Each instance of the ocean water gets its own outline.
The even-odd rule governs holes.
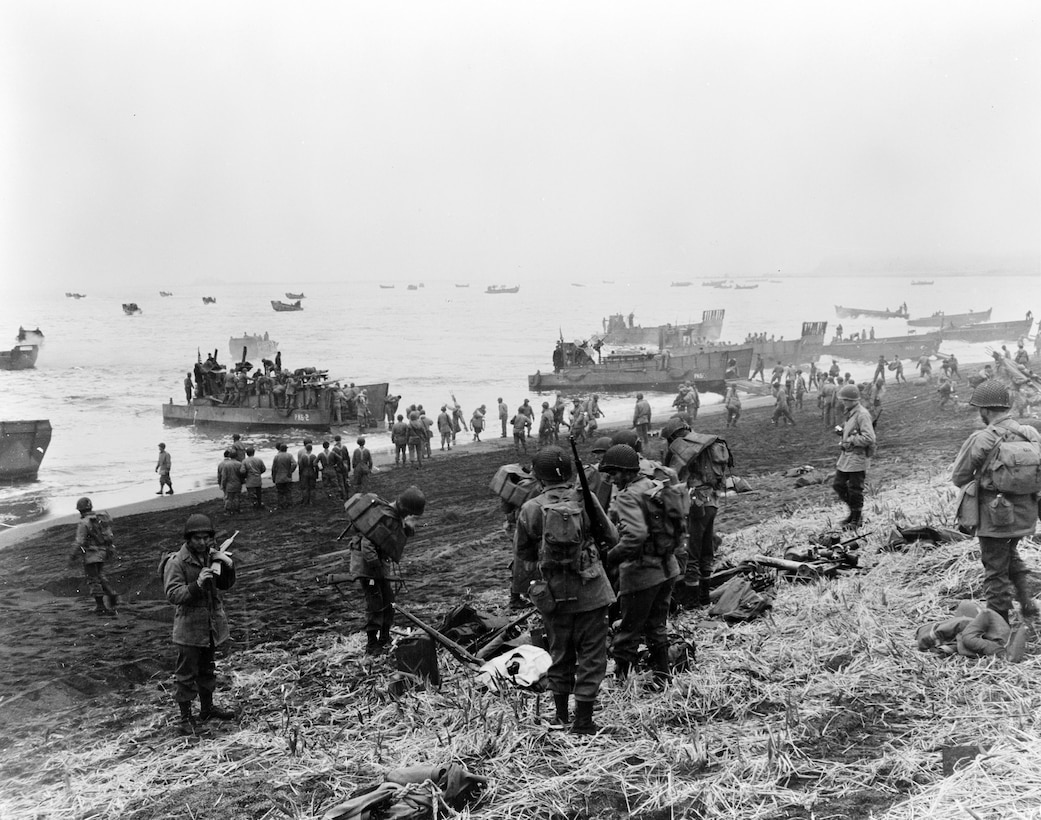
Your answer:
[[[13,345],[18,326],[41,329],[47,337],[34,371],[0,372],[0,419],[49,418],[54,434],[37,481],[0,487],[0,522],[6,525],[73,512],[76,497],[89,493],[98,508],[149,498],[156,490],[157,443],[164,441],[172,457],[174,488],[182,492],[216,484],[216,467],[233,430],[163,425],[161,403],[184,401],[182,381],[197,357],[217,348],[221,362],[230,363],[229,336],[265,332],[279,342],[284,366],[326,368],[332,377],[361,383],[387,381],[393,394],[402,394],[402,407],[418,402],[434,413],[455,395],[468,419],[475,406],[487,405],[491,422],[484,438],[497,437],[496,400],[502,395],[513,410],[527,396],[536,407],[549,396],[528,395],[526,377],[537,369],[551,370],[551,354],[557,338],[578,339],[600,330],[603,316],[633,312],[638,325],[698,321],[704,309],[726,308],[722,339],[740,343],[750,331],[797,338],[803,321],[828,320],[830,330],[840,320],[846,332],[874,328],[876,336],[904,335],[904,320],[836,319],[835,304],[880,309],[907,303],[912,317],[993,307],[992,321],[1020,319],[1028,309],[1041,310],[1041,285],[1036,278],[993,274],[975,277],[934,277],[934,286],[911,286],[912,275],[846,278],[804,277],[762,282],[752,291],[706,288],[694,277],[692,287],[673,288],[668,278],[641,280],[591,276],[553,284],[517,280],[518,294],[486,295],[487,281],[428,282],[411,292],[402,280],[383,290],[378,282],[161,285],[175,295],[161,299],[156,288],[133,284],[116,291],[79,287],[88,297],[74,301],[57,289],[31,285],[10,291],[0,307],[0,334]],[[269,464],[278,440],[299,446],[303,430],[244,436]],[[608,422],[631,418],[634,396],[600,396]],[[303,312],[274,313],[269,300],[283,298],[285,291],[306,292]],[[945,344],[963,361],[983,360],[992,344]],[[673,395],[649,394],[657,417],[665,417]],[[391,447],[385,431],[367,434],[368,446],[377,451]],[[874,364],[851,362],[843,365],[858,377],[870,375]],[[125,317],[120,303],[135,300],[144,313]],[[202,305],[202,295],[216,296],[216,305]],[[344,436],[352,445],[357,430],[343,429]]]

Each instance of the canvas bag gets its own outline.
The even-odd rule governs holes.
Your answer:
[[[101,511],[97,511],[88,516],[88,530],[93,541],[97,544],[102,546],[111,547],[114,543],[114,534],[111,517],[108,512]]]
[[[1029,495],[1041,492],[1041,445],[1023,437],[1016,429],[1008,432],[1003,432],[990,463],[989,477],[996,491],[1015,495]],[[1009,434],[1017,437],[1014,439],[1008,439]]]
[[[669,451],[676,460],[685,465],[691,474],[702,484],[720,490],[724,488],[726,472],[733,467],[734,462],[732,454],[726,441],[718,436],[691,432],[675,439],[669,444]]]
[[[656,480],[652,480],[653,488],[643,496],[644,511],[650,533],[650,537],[643,547],[644,554],[654,557],[664,557],[676,551],[687,532],[687,520],[690,509],[690,495],[685,487]]]
[[[525,470],[518,464],[508,464],[498,468],[489,485],[491,492],[511,505],[518,508],[538,493],[538,483],[531,473]]]
[[[583,544],[587,541],[583,519],[583,509],[581,503],[570,495],[542,505],[543,522],[542,541],[539,559],[541,566],[545,568],[572,568],[575,572],[580,569]]]
[[[407,539],[402,520],[390,504],[371,493],[358,493],[350,497],[344,506],[347,517],[357,531],[374,544],[382,556],[396,563],[400,562]]]

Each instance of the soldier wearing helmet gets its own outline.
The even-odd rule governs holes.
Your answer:
[[[417,486],[413,485],[404,490],[391,504],[372,494],[356,495],[344,505],[347,511],[372,509],[363,516],[352,518],[341,536],[350,536],[350,573],[357,581],[364,596],[365,610],[366,654],[375,655],[381,654],[389,647],[394,616],[395,586],[401,581],[397,570],[405,540],[415,534],[414,518],[424,514],[426,503],[425,495]],[[393,540],[380,542],[384,534],[389,532]],[[378,522],[378,528],[366,529],[370,521]],[[356,508],[357,499],[365,503]]]
[[[646,445],[648,440],[652,414],[651,406],[645,398],[643,393],[637,393],[632,425],[643,444]]]
[[[87,580],[89,591],[95,601],[95,615],[102,617],[115,617],[117,613],[118,595],[105,577],[104,564],[114,554],[114,543],[112,543],[111,519],[107,512],[93,510],[92,501],[87,497],[81,497],[76,503],[76,508],[81,515],[77,527],[73,550],[69,560],[70,567],[81,560]]]
[[[646,457],[643,452],[643,442],[634,430],[621,430],[614,433],[611,437],[612,444],[623,444],[635,450],[639,456],[640,470],[646,477],[674,484],[680,481],[678,474],[676,470],[657,461]]]
[[[164,486],[167,487],[167,494],[174,494],[171,479],[171,456],[166,450],[166,443],[159,443],[158,448],[159,452],[155,472],[159,474],[159,490],[155,493],[162,496]]]
[[[862,526],[863,492],[866,473],[875,450],[876,439],[870,413],[860,402],[860,392],[856,385],[848,384],[840,388],[837,395],[842,407],[844,422],[836,431],[841,434],[840,450],[833,487],[838,497],[849,507],[849,514],[841,523],[842,529],[854,529]]]
[[[235,568],[230,554],[225,551],[230,539],[217,548],[214,539],[215,531],[208,516],[196,513],[187,518],[184,528],[185,542],[178,551],[167,556],[161,566],[167,600],[175,606],[172,639],[177,651],[174,679],[174,697],[180,712],[179,732],[190,735],[195,733],[197,722],[192,713],[192,704],[197,696],[200,702],[199,721],[212,719],[228,720],[234,718],[234,712],[214,704],[213,697],[217,682],[214,650],[230,638],[229,624],[220,592],[232,588],[235,581]]]
[[[541,449],[533,458],[533,472],[544,488],[539,495],[525,502],[518,515],[515,543],[516,559],[535,579],[530,588],[530,595],[543,616],[552,660],[547,675],[555,706],[555,727],[564,728],[570,723],[569,697],[573,692],[575,700],[575,719],[570,731],[579,734],[594,734],[600,730],[592,716],[600,685],[606,673],[608,623],[607,612],[615,597],[591,535],[593,524],[580,492],[572,484],[573,466],[571,457],[559,447],[552,445]],[[553,550],[545,538],[545,521],[569,520],[573,525],[570,552],[578,553],[576,559],[565,563],[551,560]],[[591,500],[592,514],[596,515],[607,547],[617,542],[618,533],[594,495]],[[550,514],[557,510],[570,510],[568,516]]]
[[[641,639],[647,644],[651,669],[659,685],[665,682],[669,675],[667,621],[673,587],[681,572],[675,552],[660,556],[646,551],[651,538],[645,498],[661,487],[640,472],[639,457],[635,450],[625,444],[615,444],[606,452],[599,469],[608,475],[614,488],[608,513],[619,531],[618,543],[608,552],[606,559],[609,564],[618,567],[618,591],[621,619],[611,642],[611,654],[615,661],[615,675],[622,680],[638,664]],[[684,539],[676,546],[686,548]]]
[[[958,510],[960,523],[966,525],[966,515],[973,512],[979,521],[976,527],[984,571],[983,588],[988,608],[997,611],[1008,622],[1013,596],[1019,601],[1022,618],[1032,619],[1038,615],[1027,567],[1018,553],[1018,543],[1022,537],[1033,535],[1038,519],[1038,494],[1000,493],[994,483],[992,470],[998,445],[1003,442],[1032,442],[1036,453],[1041,454],[1041,436],[1036,429],[1017,423],[1010,415],[1011,400],[1007,388],[1002,382],[992,379],[980,383],[973,392],[968,403],[977,408],[986,427],[971,434],[963,444],[954,462],[951,481],[963,491]]]

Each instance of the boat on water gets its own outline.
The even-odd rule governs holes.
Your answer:
[[[944,340],[951,340],[975,342],[1015,342],[1028,336],[1033,324],[1033,317],[1020,320],[1001,322],[968,324],[960,326],[945,326],[939,332]]]
[[[614,284],[614,280],[602,280],[602,283],[607,284]]]
[[[486,294],[511,294],[519,292],[519,285],[510,287],[499,285],[491,285],[486,290]]]
[[[65,292],[65,296],[69,298],[80,299],[85,298],[87,295],[75,292]]]
[[[841,318],[871,317],[876,318],[908,318],[908,312],[905,305],[901,305],[897,310],[890,310],[887,308],[883,310],[846,307],[838,305],[835,306],[836,315]]]
[[[203,304],[216,304],[216,297],[204,296],[202,299]]]
[[[20,326],[16,339],[18,344],[36,345],[38,347],[42,348],[45,340],[43,332],[38,327],[33,330],[28,330]]]
[[[941,328],[945,326],[958,326],[986,322],[990,320],[992,308],[989,308],[985,311],[970,311],[966,313],[947,314],[942,311],[936,311],[931,316],[912,319],[908,319],[907,324],[911,327],[934,327]]]
[[[755,283],[756,284],[735,284],[733,289],[738,289],[742,290],[747,289],[755,289],[759,287],[759,284]]]
[[[298,311],[302,310],[302,303],[298,300],[291,304],[276,300],[271,300],[271,305],[274,310],[278,312]]]
[[[820,356],[827,330],[828,321],[802,322],[801,336],[796,339],[750,339],[745,342],[752,345],[755,355],[761,355],[766,362],[779,361],[786,363],[800,364],[816,362]]]
[[[917,358],[923,355],[936,355],[945,336],[938,331],[921,334],[909,334],[904,336],[857,340],[834,340],[821,348],[820,355],[822,359],[832,358],[841,361],[845,360],[876,361],[881,355],[889,362],[895,355],[902,359]]]
[[[407,290],[412,291],[418,291],[418,286],[414,284],[410,284],[407,286]]]
[[[134,302],[129,303],[122,303],[123,312],[127,315],[139,315],[143,312],[139,306]]]
[[[670,283],[670,287],[689,287],[693,284],[688,281],[675,281]]]
[[[934,280],[912,280],[911,283],[912,286],[919,286],[932,285],[934,284]]]
[[[469,283],[465,283],[467,284],[455,284],[456,289],[457,288],[468,288],[470,287]]]
[[[629,315],[628,322],[623,314],[613,314],[603,320],[604,332],[596,336],[606,345],[653,345],[659,348],[670,347],[684,347],[707,341],[712,342],[718,341],[720,337],[725,313],[723,309],[703,310],[701,322],[681,324],[668,324],[645,327],[632,324],[633,314]]]
[[[0,481],[35,480],[51,439],[52,429],[49,420],[44,419],[22,420],[0,421]]]
[[[262,336],[258,334],[245,334],[241,337],[229,337],[229,352],[233,359],[240,361],[243,357],[247,360],[258,361],[262,359],[273,359],[278,351],[278,342],[271,339],[266,331]]]
[[[571,283],[572,286],[582,288],[580,287],[585,287],[585,284],[579,283]]]
[[[637,390],[670,392],[677,389],[681,382],[694,383],[700,391],[724,393],[727,378],[745,377],[751,370],[752,346],[730,347],[701,346],[679,349],[620,351],[606,355],[599,362],[593,346],[587,342],[559,342],[553,354],[554,366],[552,373],[538,371],[528,377],[528,388],[534,392],[582,392],[625,393]]]
[[[285,292],[285,297],[290,300],[300,300],[306,298],[304,292],[298,293]]]
[[[162,297],[169,297],[173,295],[173,293],[171,292],[164,291],[160,290],[158,294]]]
[[[723,279],[717,279],[715,280],[707,280],[702,282],[702,286],[717,287],[729,287],[729,280]]]
[[[34,344],[17,344],[8,351],[0,351],[0,370],[22,370],[34,368],[38,357],[39,347]]]
[[[379,287],[381,289],[394,289],[396,285],[390,285],[380,284]]]

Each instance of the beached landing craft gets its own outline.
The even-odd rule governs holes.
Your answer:
[[[627,324],[626,317],[621,314],[613,314],[604,320],[604,333],[595,335],[606,345],[653,345],[660,348],[665,347],[687,346],[705,341],[719,341],[725,314],[723,309],[703,310],[701,322],[680,324],[667,324],[645,327]]]
[[[139,315],[143,312],[135,301],[130,303],[122,303],[123,312],[127,315]]]
[[[859,340],[833,341],[820,350],[821,359],[833,358],[839,360],[877,361],[879,356],[884,356],[888,362],[895,355],[902,359],[917,358],[923,355],[936,355],[945,336],[939,332],[922,333],[896,337],[877,338],[873,340]]]
[[[799,339],[780,340],[750,341],[756,355],[761,355],[766,362],[779,361],[786,363],[804,364],[816,362],[821,353],[828,324],[826,320],[816,322],[802,322],[802,334]]]
[[[907,323],[909,327],[930,327],[961,326],[969,324],[988,322],[991,316],[992,308],[978,312],[970,311],[966,313],[947,314],[942,311],[936,311],[931,316],[912,319],[908,319]]]
[[[681,382],[694,383],[699,391],[725,393],[728,364],[739,377],[747,376],[752,366],[752,346],[738,347],[667,349],[657,353],[649,351],[619,352],[608,354],[598,364],[595,352],[589,343],[559,342],[553,356],[555,369],[550,373],[537,372],[528,378],[529,389],[535,392],[582,392],[626,393],[636,390],[675,391]]]
[[[1012,342],[1025,338],[1029,335],[1033,322],[1033,318],[1026,318],[1021,320],[1002,322],[971,324],[958,327],[946,326],[939,332],[944,340],[951,340],[975,342],[995,341]]]
[[[230,337],[229,342],[229,353],[236,361],[241,360],[244,347],[246,360],[258,361],[265,358],[273,360],[278,350],[278,342],[270,339],[267,332],[262,335],[245,334],[241,337]]]
[[[32,480],[36,478],[42,461],[51,440],[52,430],[49,419],[25,420],[0,421],[0,480]]]
[[[288,304],[284,302],[275,300],[271,300],[271,305],[274,310],[278,312],[298,311],[302,310],[302,306],[299,300],[291,304]]]
[[[908,319],[908,312],[904,306],[899,307],[896,311],[887,309],[883,310],[854,308],[835,305],[836,315],[841,318],[871,317],[876,318],[899,318]]]

